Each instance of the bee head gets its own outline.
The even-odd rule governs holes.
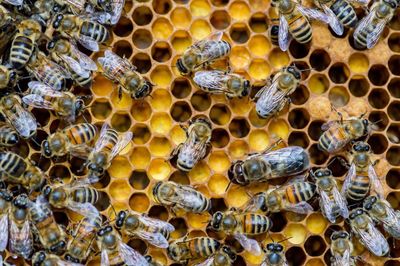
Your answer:
[[[97,233],[98,236],[102,236],[106,235],[106,234],[111,232],[112,231],[112,227],[110,226],[104,226],[106,227],[102,227]]]
[[[77,116],[80,114],[85,107],[85,104],[83,100],[81,99],[77,99],[74,104],[74,108],[75,112],[74,115]]]
[[[120,211],[117,216],[115,224],[117,228],[121,228],[127,215],[125,211]]]
[[[179,58],[176,63],[176,66],[179,71],[181,74],[182,75],[188,75],[190,72],[183,63],[181,58]]]
[[[56,15],[53,21],[53,25],[52,23],[53,28],[58,29],[60,27],[61,23],[64,18],[64,15],[60,13]]]
[[[249,80],[245,80],[243,84],[243,90],[241,94],[242,97],[244,97],[248,95],[249,95],[251,89],[251,85]]]
[[[49,250],[52,252],[50,253],[60,254],[64,252],[66,246],[66,242],[64,241],[59,241],[59,242],[51,246]]]
[[[348,239],[350,237],[348,233],[349,232],[343,231],[336,231],[338,232],[334,232],[331,236],[331,240],[336,240],[340,238],[343,239]]]
[[[134,97],[135,99],[139,99],[143,98],[147,96],[152,92],[153,88],[153,83],[152,85],[149,81],[145,81],[141,87],[136,91]]]
[[[45,261],[46,257],[46,253],[43,251],[39,251],[41,252],[37,252],[33,257],[32,260],[33,266],[39,266]]]
[[[358,208],[354,210],[350,213],[349,218],[351,220],[355,219],[358,216],[362,215],[364,212],[364,210],[360,208]]]
[[[233,252],[231,248],[227,246],[223,246],[222,248],[222,252],[224,252],[229,257],[231,261],[235,261],[237,257],[236,253],[234,251]]]
[[[287,71],[293,75],[297,80],[300,80],[301,78],[301,73],[299,69],[295,66],[294,65],[292,66],[287,67]]]
[[[228,176],[231,182],[235,184],[245,185],[248,184],[248,180],[247,182],[243,172],[243,161],[237,161],[231,165],[228,171]]]
[[[42,151],[44,156],[48,158],[52,156],[52,152],[48,141],[46,140],[45,139],[42,143]]]
[[[315,177],[319,178],[323,177],[330,176],[332,175],[332,171],[330,169],[326,168],[325,169],[321,168],[321,169],[316,170],[314,174]]]
[[[21,209],[26,209],[28,206],[29,200],[27,195],[25,194],[21,194],[19,195],[13,199],[13,205]]]
[[[365,142],[359,141],[355,143],[352,147],[353,151],[358,152],[369,152],[371,148],[369,144]]]
[[[377,202],[377,197],[373,195],[368,197],[364,200],[363,208],[364,206],[364,209],[368,211],[372,209],[373,205]]]
[[[217,211],[213,216],[211,220],[210,225],[212,229],[217,230],[217,231],[222,229],[221,226],[224,219],[223,218],[223,213],[219,211]]]

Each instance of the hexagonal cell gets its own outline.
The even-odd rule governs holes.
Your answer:
[[[386,158],[389,163],[394,166],[399,166],[400,164],[400,157],[398,155],[400,151],[400,147],[390,147],[386,154]]]
[[[113,200],[114,201],[122,201],[120,202],[126,201],[131,193],[131,188],[127,182],[123,179],[116,179],[112,181],[109,187],[109,194]]]
[[[388,41],[389,48],[394,52],[400,53],[400,34],[398,33],[394,33],[390,35]]]
[[[270,230],[272,232],[280,232],[285,228],[287,224],[287,220],[285,216],[281,213],[280,212],[278,213],[273,213],[269,215],[269,216],[272,221],[272,226]]]
[[[386,107],[389,102],[390,98],[390,97],[386,90],[382,89],[373,89],[370,93],[368,97],[368,100],[371,106],[377,109],[381,109]],[[389,91],[390,89],[390,83],[389,85]]]
[[[372,112],[371,112],[368,119],[369,119],[370,123],[371,121],[374,125],[374,130],[376,131],[380,131],[385,130],[389,122],[388,118],[386,114],[386,113],[378,111],[374,111]]]
[[[274,48],[269,55],[269,60],[271,64],[274,68],[279,68],[279,69],[288,65],[290,61],[290,59],[288,53],[286,52],[281,51],[280,48]]]
[[[210,219],[210,214],[206,213],[200,214],[188,213],[187,216],[187,220],[188,224],[191,228],[192,229],[201,229],[205,227],[209,221]]]
[[[177,122],[184,122],[188,120],[192,115],[192,111],[189,104],[187,102],[183,101],[179,101],[175,103],[174,103],[172,107],[171,108],[170,113],[173,119]]]
[[[139,49],[145,49],[149,47],[152,43],[153,39],[151,34],[148,30],[144,29],[139,29],[135,31],[132,37],[132,41],[135,46]]]
[[[309,149],[309,153],[311,162],[318,165],[321,165],[325,163],[329,157],[329,155],[327,152],[319,150],[317,144],[313,144]]]
[[[304,247],[308,255],[313,256],[319,256],[323,254],[326,248],[326,245],[324,241],[321,236],[315,235],[314,236],[310,236],[306,241],[304,245]]]
[[[206,38],[210,35],[212,30],[211,29],[209,22],[205,20],[197,20],[193,21],[191,26],[190,28],[190,32],[191,32],[193,37],[199,40]]]
[[[245,68],[250,62],[250,55],[248,51],[245,47],[240,46],[236,46],[232,48],[231,52],[230,57],[229,56],[230,61],[235,68]]]
[[[131,120],[129,114],[120,112],[122,113],[116,113],[112,116],[111,121],[111,126],[118,131],[123,132],[128,131],[131,126]]]
[[[137,53],[139,54],[135,54],[132,60],[133,65],[136,67],[138,72],[142,74],[144,74],[148,72],[151,69],[152,65],[150,57],[145,53]]]
[[[268,77],[271,71],[269,64],[264,60],[260,59],[254,59],[251,63],[249,67],[249,73],[252,78],[260,80],[265,79]]]
[[[229,182],[228,178],[223,175],[219,174],[214,174],[214,175],[210,177],[207,187],[209,188],[212,193],[219,195],[224,195],[225,191],[229,184]]]
[[[132,210],[142,213],[145,213],[149,207],[150,203],[149,199],[146,194],[142,193],[135,193],[130,197],[129,201],[129,205]]]
[[[329,70],[329,76],[331,81],[338,84],[342,84],[346,82],[348,80],[350,73],[350,71],[346,65],[342,63],[337,63],[333,65],[332,65]]]
[[[170,165],[165,160],[160,158],[159,160],[158,158],[153,160],[152,160],[149,167],[147,172],[150,176],[152,178],[156,180],[162,180],[166,179],[169,175],[171,171]]]
[[[192,44],[192,40],[189,34],[185,31],[179,30],[181,31],[176,31],[173,35],[171,39],[171,42],[173,47],[178,53],[182,53]]]
[[[388,62],[388,66],[390,70],[393,75],[400,75],[400,56],[398,55],[394,55],[392,56],[391,56]]]
[[[154,22],[152,26],[152,32],[155,38],[160,39],[166,39],[170,37],[173,31],[173,28],[169,20],[161,17],[162,18],[157,18]]]
[[[161,14],[166,14],[171,10],[172,4],[170,0],[155,0],[153,1],[152,2],[153,9],[156,13]]]
[[[350,79],[350,81],[348,87],[350,91],[353,95],[357,97],[361,97],[367,94],[369,90],[369,83],[365,77],[364,76],[356,75]]]
[[[309,78],[308,85],[309,87],[312,92],[318,94],[322,94],[326,92],[328,90],[329,86],[329,81],[326,77],[325,75],[319,74],[313,74],[310,79]]]
[[[211,143],[213,147],[220,148],[222,148],[226,146],[229,142],[230,138],[228,133],[225,129],[219,128],[212,130],[212,132]]]
[[[301,44],[293,40],[290,45],[289,48],[290,53],[294,58],[298,59],[303,58],[307,56],[310,50],[311,45],[310,43],[306,44]]]
[[[172,52],[170,47],[168,43],[167,42],[159,41],[161,42],[156,42],[152,47],[151,54],[153,59],[158,62],[164,62],[168,61],[171,57]]]
[[[284,228],[283,233],[288,239],[288,243],[289,242],[293,244],[298,245],[303,243],[305,239],[307,234],[307,230],[302,224],[290,223]],[[290,250],[289,249],[286,253],[287,257],[289,258],[288,254]],[[295,257],[301,257],[297,253]],[[296,265],[301,265],[301,263],[297,264],[293,264]]]
[[[68,181],[70,179],[71,175],[70,171],[69,170],[66,166],[62,165],[55,165],[50,169],[49,174],[50,179],[56,179],[54,178],[60,179],[64,181]]]
[[[152,155],[156,156],[160,156],[160,157],[164,156],[164,157],[169,155],[172,149],[172,147],[168,139],[164,137],[153,137],[149,144],[149,148]]]
[[[272,121],[271,121],[268,127],[268,131],[273,139],[280,139],[278,138],[286,139],[289,134],[289,126],[287,122],[285,120],[281,119],[276,119]]]
[[[132,17],[133,19],[136,24],[136,25],[141,26],[148,25],[152,21],[153,15],[153,14],[150,8],[146,6],[140,6],[135,8]]]
[[[134,119],[137,121],[143,122],[149,119],[152,112],[151,108],[148,102],[144,101],[145,100],[141,100],[139,101],[134,101],[131,109],[131,113]]]
[[[131,96],[123,91],[122,92],[120,96],[119,90],[115,90],[111,95],[111,102],[114,108],[117,109],[125,109],[129,108],[132,104],[133,98],[132,100]]]
[[[331,61],[329,54],[324,50],[320,49],[317,49],[312,52],[310,56],[310,61],[311,67],[315,69],[317,71],[322,71],[324,70],[330,65]]]
[[[264,13],[263,12],[259,12],[252,15],[249,22],[249,25],[252,31],[256,33],[260,33],[265,32],[268,28],[268,19]]]
[[[307,126],[310,120],[310,116],[306,110],[302,108],[297,108],[299,109],[294,109],[290,111],[288,116],[288,120],[292,128],[299,129],[301,129]]]
[[[306,224],[307,228],[311,233],[316,234],[322,234],[328,224],[328,222],[323,216],[321,213],[312,213],[311,215],[307,217]]]
[[[149,217],[159,219],[165,221],[167,220],[169,216],[168,213],[167,209],[163,206],[155,205],[153,206],[152,206],[148,212]]]
[[[337,86],[338,87],[333,87],[329,92],[328,98],[334,107],[341,107],[345,106],[349,102],[350,96],[346,88],[345,87]]]
[[[369,66],[369,62],[368,58],[365,54],[361,53],[353,53],[350,57],[348,63],[350,68],[352,72],[361,73],[363,73],[367,71]]]
[[[195,0],[190,2],[190,10],[193,16],[207,16],[211,11],[211,7],[207,0]]]
[[[169,181],[172,181],[179,184],[186,185],[190,185],[190,181],[188,176],[187,173],[180,171],[176,171],[170,176]]]
[[[391,141],[393,143],[400,143],[400,125],[393,124],[388,128],[387,132],[387,136],[390,142]]]
[[[175,126],[174,126],[170,132],[170,137],[172,141],[173,141],[175,145],[177,145],[184,142],[186,139],[186,133],[182,128],[181,126],[177,125]]]
[[[171,235],[172,238],[177,239],[182,237],[186,235],[188,230],[186,223],[186,221],[182,218],[173,218],[168,222],[173,225],[175,229],[176,230],[172,232]]]
[[[228,4],[229,2],[229,0],[211,0],[212,5],[216,7],[222,7]]]
[[[128,17],[121,16],[121,17],[116,26],[114,28],[113,26],[113,31],[117,36],[122,37],[126,37],[130,35],[132,33],[133,29],[133,25],[130,19],[126,18]]]
[[[374,134],[369,137],[368,142],[371,146],[371,148],[374,154],[381,154],[386,151],[386,150],[388,146],[388,142],[385,136],[381,134]]]
[[[139,145],[147,143],[148,140],[150,139],[151,135],[150,131],[146,125],[144,124],[136,123],[138,124],[135,124],[132,130],[133,136],[133,141],[135,144],[139,144]]]
[[[348,172],[348,168],[341,162],[344,161],[348,162],[347,161],[349,160],[341,156],[335,156],[331,158],[327,164],[327,167],[332,171],[332,175],[335,177],[339,177],[342,176]]]
[[[168,90],[162,89],[158,89],[154,91],[153,90],[152,96],[154,97],[150,98],[151,106],[154,110],[164,111],[168,111],[172,101],[171,96]]]
[[[400,187],[400,183],[398,181],[398,177],[400,173],[400,169],[392,169],[387,173],[386,178],[386,183],[390,188],[395,189],[399,189]]]
[[[125,178],[130,175],[131,171],[131,166],[126,158],[120,156],[113,159],[113,160],[110,167],[108,168],[108,172],[112,177],[121,178]]]
[[[242,23],[236,23],[232,25],[230,29],[230,36],[233,41],[237,43],[242,44],[246,43],[249,39],[250,35],[250,32],[246,24]]]
[[[247,20],[250,16],[250,9],[247,3],[241,1],[237,1],[232,3],[229,8],[229,12],[234,19],[239,20]]]
[[[203,91],[201,91],[199,90],[193,94],[190,100],[192,107],[196,110],[200,112],[206,111],[210,107],[211,103],[211,99],[209,94]]]
[[[173,10],[170,17],[173,24],[177,29],[186,29],[190,24],[191,20],[191,16],[190,11],[183,7],[178,7]]]
[[[373,65],[370,69],[368,73],[368,77],[372,84],[377,85],[375,86],[380,86],[385,85],[389,78],[389,72],[386,66],[382,65]]]
[[[110,94],[110,93],[113,89],[113,83],[108,79],[101,75],[97,75],[94,79],[92,86],[92,90],[96,95],[101,96],[106,96]]]
[[[170,117],[168,113],[156,113],[158,114],[154,114],[152,118],[151,117],[150,125],[153,132],[156,133],[164,135],[167,135],[169,132],[172,126],[172,122]]]
[[[305,265],[306,266],[324,266],[325,264],[323,260],[318,258],[315,258],[308,260]],[[329,29],[331,30],[330,27]]]
[[[35,116],[36,120],[42,127],[48,124],[48,123],[50,119],[50,114],[48,110],[43,109],[33,108],[31,111],[31,113]]]
[[[296,89],[290,96],[291,102],[296,105],[301,105],[305,103],[306,103],[309,98],[310,94],[306,86],[302,85],[301,85],[296,88]]]
[[[387,109],[390,118],[393,120],[398,121],[400,120],[400,103],[399,101],[395,101],[391,103],[390,104],[388,107],[388,111]]]
[[[218,125],[224,125],[228,123],[230,119],[231,115],[231,113],[229,109],[226,105],[222,104],[217,104],[213,106],[210,111],[209,116],[213,123],[217,124]]]
[[[218,11],[214,11],[211,16],[210,21],[213,27],[218,30],[222,30],[227,28],[230,24],[231,22],[231,18],[229,14],[224,10],[216,10]]]
[[[255,127],[260,128],[266,126],[269,120],[270,119],[263,118],[258,115],[256,111],[255,107],[253,107],[249,114],[248,118],[249,118],[251,124]]]
[[[394,78],[392,79],[391,79],[388,85],[388,89],[390,93],[393,97],[400,98],[400,79],[398,78]],[[400,58],[399,59],[400,61]]]
[[[229,125],[229,130],[233,137],[240,138],[247,136],[250,130],[250,126],[248,122],[245,118],[234,118]]]
[[[227,171],[230,166],[230,160],[226,153],[222,151],[216,151],[212,153],[211,154],[209,157],[208,163],[211,169],[218,173],[219,172],[223,172]]]
[[[309,141],[307,136],[304,132],[298,131],[300,132],[293,131],[295,132],[291,132],[289,136],[288,141],[289,146],[299,146],[305,148],[307,148],[309,144]]]
[[[236,140],[232,142],[231,141],[229,148],[228,148],[230,156],[234,158],[240,158],[248,154],[249,148],[247,142],[240,140]]]
[[[151,79],[155,84],[159,86],[164,87],[168,86],[170,83],[172,78],[172,74],[167,66],[160,65],[160,66],[155,67],[153,71],[152,71],[150,75]]]
[[[147,188],[150,182],[150,181],[147,175],[146,171],[140,171],[134,170],[136,171],[133,171],[129,179],[129,182],[132,187],[137,190],[143,190]]]
[[[98,119],[105,120],[110,114],[112,110],[110,103],[105,99],[98,99],[92,103],[91,106],[91,112],[94,117]]]
[[[242,206],[249,200],[249,196],[244,187],[231,186],[228,190],[228,191],[225,197],[226,201],[230,207],[238,207]]]
[[[172,93],[176,98],[181,99],[185,98],[190,94],[192,89],[189,80],[185,78],[178,78],[174,80],[172,84],[172,90],[171,88]]]
[[[255,131],[251,131],[249,135],[249,145],[252,150],[259,151],[263,151],[268,147],[270,142],[269,139],[269,135],[263,130],[253,130]]]

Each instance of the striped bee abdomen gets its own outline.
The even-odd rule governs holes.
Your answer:
[[[108,31],[103,25],[89,21],[84,21],[82,24],[80,31],[80,34],[89,37],[94,40],[100,43],[104,42],[108,39],[109,35]]]
[[[367,174],[366,172],[365,175],[361,175],[357,174],[351,181],[350,185],[347,190],[346,194],[348,198],[354,201],[359,201],[365,198],[367,195],[370,189],[370,179]]]
[[[244,228],[244,232],[248,234],[259,234],[267,232],[270,228],[271,228],[272,224],[271,220],[266,216],[258,214],[250,213],[244,215],[243,220],[244,218],[244,225],[243,223]]]
[[[21,177],[26,170],[27,169],[27,165],[23,159],[18,155],[11,152],[4,152],[0,153],[0,174],[3,175],[3,173],[7,176],[17,177]]]
[[[73,194],[73,199],[74,201],[83,203],[88,202],[94,204],[98,201],[98,193],[96,189],[88,187],[82,187],[74,190],[72,196]]]
[[[10,62],[14,69],[19,69],[25,66],[28,62],[31,57],[34,50],[34,44],[32,40],[24,36],[17,36],[13,41],[11,46],[10,55]]]
[[[336,0],[330,8],[337,17],[338,19],[344,26],[349,27],[353,27],[357,24],[358,20],[358,19],[355,12],[353,7],[345,0]]]
[[[311,26],[309,22],[305,17],[301,16],[300,16],[295,19],[290,21],[289,24],[289,31],[292,35],[295,40],[300,43],[307,43],[311,41],[312,37],[312,30]]]
[[[312,198],[315,193],[317,187],[313,184],[308,182],[299,182],[291,185],[286,188],[286,199],[291,203],[295,204],[303,201],[307,201]]]
[[[12,128],[8,125],[6,124],[0,124],[0,146],[5,146],[7,147],[15,145],[19,140],[18,133]]]
[[[82,144],[87,143],[91,141],[95,138],[96,134],[97,131],[95,126],[91,124],[87,123],[83,123],[81,124],[75,125],[66,129],[66,134],[70,140],[71,144],[74,145]]]
[[[190,252],[193,257],[193,258],[206,257],[207,257],[213,254],[219,249],[221,244],[216,240],[212,238],[206,237],[200,237],[193,239],[194,240],[190,242]]]

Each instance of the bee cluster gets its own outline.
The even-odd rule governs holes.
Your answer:
[[[394,0],[356,1],[336,0],[302,4],[291,0],[262,1],[178,0],[160,0],[132,2],[121,0],[0,0],[0,241],[1,263],[7,265],[223,265],[353,265],[370,262],[374,265],[396,265],[400,253],[395,243],[400,237],[400,220],[398,183],[399,147],[398,111],[400,104],[389,96],[399,98],[399,36],[399,3]],[[370,84],[379,88],[369,89]]]

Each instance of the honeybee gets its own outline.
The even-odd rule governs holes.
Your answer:
[[[372,164],[370,156],[371,152],[371,148],[369,144],[365,142],[357,141],[359,142],[354,143],[352,149],[352,159],[351,164],[342,187],[342,194],[347,198],[354,201],[359,201],[363,199],[371,192],[375,192],[378,196],[383,197],[384,193],[382,185],[375,171],[373,163]]]
[[[279,46],[279,24],[273,24],[269,27],[268,32],[268,36],[272,44],[276,46]]]
[[[9,213],[11,208],[12,194],[7,191],[8,190],[2,189],[0,191],[0,233],[2,237],[0,239],[0,252],[2,252],[6,249],[9,237]]]
[[[320,206],[322,214],[332,223],[336,223],[336,218],[340,215],[344,218],[348,218],[348,214],[347,201],[339,191],[337,185],[336,181],[332,175],[332,171],[326,168],[321,168],[311,174],[315,178],[318,193],[320,196]]]
[[[215,94],[225,94],[228,99],[236,97],[242,98],[248,95],[251,89],[250,81],[237,74],[224,72],[219,70],[206,70],[202,71],[197,71],[194,76],[193,80],[198,87],[203,90],[210,93]]]
[[[82,264],[68,262],[61,259],[61,257],[57,255],[47,253],[44,251],[39,251],[34,254],[32,258],[32,265],[35,266],[82,266]]]
[[[19,184],[27,188],[32,191],[37,190],[41,188],[46,179],[44,173],[32,162],[27,159],[23,158],[17,154],[10,152],[5,151],[0,153],[0,177],[5,181],[16,184]]]
[[[21,103],[21,99],[16,95],[10,94],[11,95],[3,96],[0,100],[0,113],[2,113],[8,123],[18,132],[19,136],[25,139],[28,139],[32,137],[36,134],[37,127],[37,123],[35,117],[28,111],[22,107]]]
[[[18,143],[19,139],[18,133],[9,125],[6,123],[1,123],[0,121],[0,146],[9,147],[13,146]]]
[[[315,9],[307,8],[291,0],[279,0],[277,3],[277,8],[279,12],[279,25],[278,42],[281,50],[285,51],[288,49],[292,36],[298,43],[307,43],[311,41],[312,37],[312,30],[311,25],[308,19],[314,19],[329,24],[338,36],[343,34],[343,25],[339,23],[332,11],[329,16]]]
[[[195,266],[229,266],[233,264],[237,257],[236,253],[229,247],[224,245],[213,255],[203,262],[201,263],[195,264]]]
[[[203,195],[203,194],[192,187],[187,185],[183,185],[170,181],[160,181],[155,184],[152,191],[153,196],[156,202],[161,204],[165,206],[171,206],[171,210],[175,213],[177,210],[181,209],[188,212],[195,213],[201,213],[206,211],[210,209],[211,205],[211,201]]]
[[[218,32],[211,35],[207,38],[199,41],[190,46],[184,53],[177,61],[176,66],[179,71],[182,75],[188,75],[202,67],[212,63],[217,60],[226,57],[230,53],[231,49],[231,45],[227,42],[222,40],[223,32]]]
[[[36,79],[52,88],[53,89],[58,91],[66,89],[67,85],[67,79],[69,78],[69,74],[60,66],[54,62],[48,59],[44,53],[39,51],[37,55],[33,56],[27,66],[27,71],[33,74]]]
[[[26,194],[20,194],[12,200],[9,219],[9,251],[13,254],[20,256],[26,259],[30,257],[33,250],[33,241],[31,229],[28,216],[28,208],[30,201]]]
[[[372,220],[362,208],[356,208],[350,212],[349,216],[349,220],[350,226],[355,235],[359,238],[360,242],[372,253],[376,256],[386,256],[389,252],[389,246],[386,239],[379,230],[375,228]]]
[[[28,94],[23,97],[22,100],[24,103],[32,107],[41,108],[50,110],[54,110],[59,117],[64,118],[68,121],[73,122],[76,118],[82,111],[85,107],[85,103],[81,97],[77,96],[70,92],[66,92],[56,91],[47,85],[37,81],[32,81],[28,83],[29,91],[28,89]]]
[[[392,207],[389,202],[382,198],[375,196],[368,196],[364,201],[363,206],[373,220],[383,224],[384,230],[395,238],[400,239],[400,211],[395,211]]]
[[[279,113],[290,101],[289,96],[295,91],[298,86],[301,79],[301,73],[294,64],[293,66],[285,67],[277,73],[271,83],[268,84],[259,90],[255,96],[256,100],[256,111],[258,115],[264,118],[268,118],[275,114]]]
[[[29,61],[31,57],[34,52],[36,45],[36,43],[41,35],[41,25],[35,20],[31,19],[27,19],[20,22],[17,27],[17,33],[14,38],[12,42],[10,52],[9,61],[11,65],[14,69],[20,69],[24,67]]]
[[[178,145],[171,153],[170,159],[176,158],[176,164],[179,169],[183,171],[190,171],[200,160],[204,159],[207,155],[207,151],[210,146],[211,135],[212,133],[212,128],[211,123],[208,118],[201,116],[193,119],[189,122],[189,127],[184,129],[186,132],[187,138],[185,142]]]
[[[251,183],[264,182],[270,179],[296,175],[306,171],[310,168],[310,161],[308,153],[302,147],[294,146],[287,147],[276,150],[271,150],[277,146],[280,141],[278,141],[262,153],[257,153],[249,156],[244,160],[234,161],[228,172],[228,177],[232,183],[240,185],[247,185]]]
[[[381,0],[377,1],[371,6],[369,14],[362,19],[355,29],[353,34],[355,46],[359,48],[366,48],[370,49],[374,47],[377,43],[387,23],[391,21],[399,4],[394,0]]]
[[[148,266],[147,260],[139,253],[123,242],[120,236],[116,230],[111,226],[105,226],[100,229],[97,233],[97,238],[98,246],[101,251],[101,265],[127,265]]]
[[[156,219],[148,217],[142,214],[132,211],[120,211],[117,216],[115,224],[118,229],[123,229],[121,230],[130,236],[134,236],[138,237],[147,241],[151,244],[158,247],[163,248],[167,248],[168,244],[169,234],[176,229],[170,224],[161,220]]]
[[[274,243],[269,243],[265,248],[265,258],[261,266],[288,266],[288,264],[284,253],[284,249],[282,245],[279,243]]]
[[[84,87],[92,82],[92,71],[97,71],[97,65],[91,58],[79,51],[74,42],[70,40],[68,41],[65,39],[54,39],[47,44],[47,48],[50,52],[51,58],[58,64],[62,66],[70,73],[71,77],[75,82],[78,86]]]
[[[354,27],[358,23],[358,19],[355,11],[353,7],[348,0],[314,0],[318,5],[322,7],[326,14],[332,16],[332,14],[337,17],[337,19],[343,26],[348,27]],[[351,0],[351,2],[355,2],[361,4],[368,4],[369,0]]]
[[[64,258],[68,261],[75,263],[84,263],[90,255],[91,249],[92,244],[95,239],[96,235],[96,230],[101,227],[102,220],[100,214],[95,216],[85,216],[79,223],[75,229],[72,234],[72,238],[68,240],[67,249]]]
[[[261,192],[254,195],[246,205],[243,211],[250,212],[258,212],[258,211],[275,213],[284,210],[295,212],[295,213],[306,214],[314,210],[312,207],[307,201],[311,199],[314,195],[316,191],[316,186],[310,182],[306,182],[295,179],[289,182],[288,184],[281,187],[276,188],[272,188],[265,192]]]
[[[66,246],[66,238],[65,233],[61,227],[56,222],[49,204],[43,195],[39,195],[36,199],[36,201],[31,203],[29,207],[29,212],[32,223],[37,232],[38,237],[42,245],[46,250],[58,255],[62,254],[65,250]]]
[[[98,216],[99,214],[98,210],[93,206],[98,200],[99,196],[98,192],[95,188],[89,187],[85,181],[75,179],[69,184],[59,184],[47,185],[43,188],[42,193],[46,198],[51,206],[55,208],[67,208],[72,210],[85,216]]]
[[[87,144],[91,142],[95,138],[97,131],[96,127],[94,125],[87,123],[82,123],[80,124],[72,125],[66,128],[61,131],[56,132],[50,135],[47,139],[42,142],[42,153],[45,157],[49,158],[55,156],[63,156],[69,153],[74,156],[86,159],[89,154],[91,150]]]
[[[63,37],[68,38],[73,38],[79,42],[83,46],[89,50],[96,52],[99,51],[99,43],[105,43],[109,38],[109,33],[106,27],[89,18],[90,16],[87,17],[71,15],[64,14],[58,13],[60,14],[56,14],[52,24],[53,28],[60,33]]]
[[[119,96],[121,96],[122,91],[126,92],[134,99],[141,99],[149,95],[152,91],[153,85],[148,81],[139,73],[136,71],[136,67],[126,58],[122,58],[117,55],[110,50],[106,50],[104,53],[104,57],[98,57],[98,63],[100,64],[103,71],[103,75],[112,81],[119,84]]]
[[[120,134],[106,123],[104,123],[101,130],[100,135],[96,143],[94,148],[91,152],[88,157],[87,166],[89,170],[88,176],[95,179],[103,174],[110,166],[112,161],[128,144],[131,140],[133,135],[132,132],[128,132]]]
[[[343,120],[339,112],[340,120],[336,120],[330,121],[322,125],[323,134],[320,136],[318,144],[319,149],[331,153],[337,152],[346,146],[351,141],[359,138],[369,134],[372,130],[371,123],[366,119],[362,119],[362,117],[351,117],[347,120]]]
[[[350,255],[353,251],[353,244],[350,237],[349,233],[345,231],[336,231],[338,232],[334,232],[331,236],[331,243],[330,250],[332,255],[331,260],[331,265],[334,266],[355,266],[355,259]]]
[[[269,217],[261,214],[253,213],[249,212],[243,213],[231,210],[231,211],[224,212],[217,211],[213,216],[210,222],[210,228],[216,231],[221,231],[234,236],[235,238],[243,247],[246,250],[257,255],[261,254],[261,249],[259,245],[256,240],[246,237],[249,235],[256,235],[268,232],[272,226],[272,222]]]
[[[8,88],[14,88],[14,87],[16,84],[18,76],[16,71],[15,71],[9,67],[4,65],[0,65],[0,90]]]
[[[172,242],[169,246],[167,250],[167,254],[170,259],[176,262],[180,263],[187,264],[189,260],[191,260],[210,257],[218,251],[222,246],[220,242],[212,238],[208,237],[199,237],[188,239],[186,237],[179,239]]]

